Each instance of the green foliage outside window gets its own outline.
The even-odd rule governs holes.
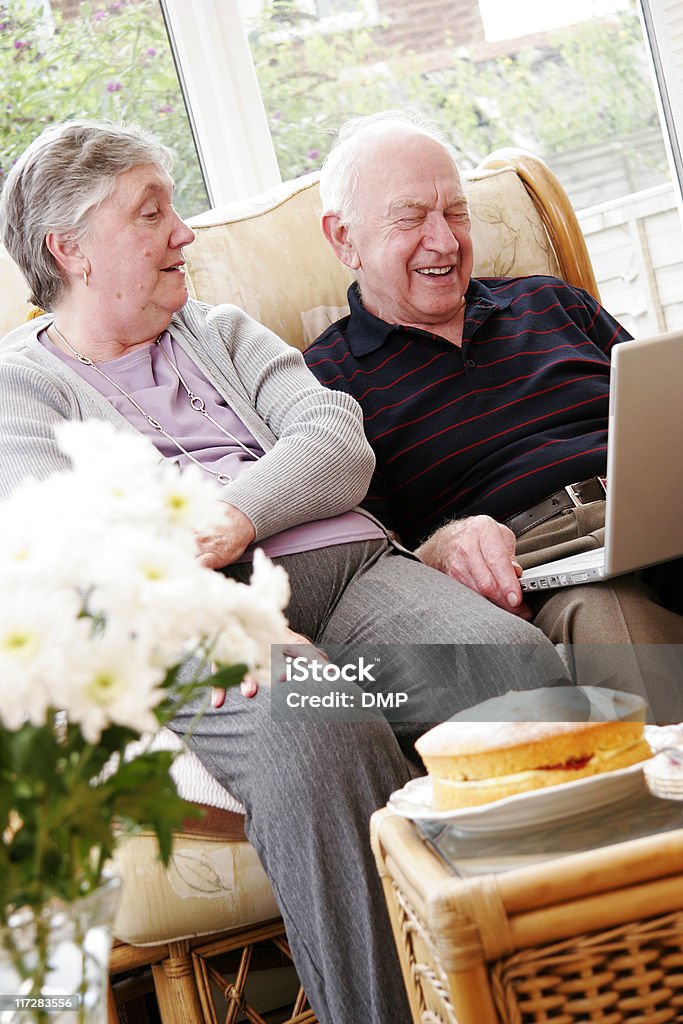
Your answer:
[[[252,54],[282,177],[286,179],[317,168],[329,149],[339,126],[351,117],[392,108],[409,106],[419,109],[421,80],[415,58],[395,51],[390,54],[379,47],[371,27],[360,27],[331,33],[316,31],[317,19],[302,12],[295,0],[266,0],[261,16],[253,24],[249,33]]]
[[[57,9],[46,19],[41,4],[24,0],[0,0],[0,183],[13,161],[47,124],[77,117],[103,118],[134,123],[152,131],[174,151],[178,210],[185,216],[207,209],[208,202],[199,168],[162,17],[156,0],[110,2],[107,7],[83,2],[80,17],[65,20]]]
[[[529,147],[545,159],[573,149],[614,144],[628,147],[630,138],[646,129],[659,128],[658,115],[639,21],[635,14],[624,13],[617,18],[593,19],[560,32],[548,33],[546,46],[523,49],[513,55],[486,62],[474,61],[472,53],[458,55],[451,67],[429,77],[427,87],[429,102],[440,112],[439,121],[449,127],[461,153],[475,163],[497,146],[515,144]]]
[[[465,169],[471,168],[493,149],[505,145],[521,145],[552,163],[553,155],[577,148],[611,145],[626,149],[628,159],[644,156],[630,153],[633,138],[648,129],[658,129],[658,118],[639,21],[635,11],[603,19],[594,19],[561,32],[547,33],[543,47],[523,48],[513,55],[483,60],[478,47],[450,47],[451,54],[440,71],[426,70],[424,58],[380,43],[379,26],[324,33],[312,31],[312,18],[302,13],[295,0],[269,0],[250,33],[252,52],[283,177],[289,177],[315,167],[328,151],[337,127],[350,117],[392,107],[410,107],[437,121],[449,134]],[[668,176],[663,148],[658,155],[657,181]],[[444,39],[442,54],[449,51],[448,39]]]
[[[248,30],[256,69],[283,178],[290,178],[319,166],[340,124],[349,117],[392,107],[412,107],[441,124],[449,134],[466,170],[499,145],[522,145],[551,162],[555,154],[588,147],[621,147],[627,159],[650,160],[653,184],[667,176],[664,154],[637,153],[631,139],[659,124],[640,29],[635,12],[592,21],[546,37],[546,45],[493,60],[480,60],[475,48],[452,47],[445,69],[425,71],[423,57],[381,44],[381,26],[361,26],[326,33],[291,0],[266,0],[261,16]],[[79,116],[107,117],[137,123],[154,131],[176,154],[177,207],[186,216],[200,211],[208,205],[166,35],[157,0],[120,0],[81,5],[81,17],[64,20],[57,11],[46,21],[40,1],[0,0],[0,177],[46,123]]]

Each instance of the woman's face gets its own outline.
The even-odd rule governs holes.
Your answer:
[[[79,244],[89,268],[89,297],[96,300],[97,314],[111,330],[124,332],[132,343],[139,337],[156,335],[167,326],[173,313],[180,309],[186,301],[185,264],[182,248],[194,240],[194,232],[180,219],[172,204],[173,182],[161,167],[150,164],[136,166],[118,177],[113,193],[91,215],[86,233]]]

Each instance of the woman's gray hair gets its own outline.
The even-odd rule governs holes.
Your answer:
[[[340,130],[337,139],[325,160],[320,171],[320,189],[323,212],[336,212],[343,223],[347,226],[361,219],[364,212],[357,207],[361,160],[372,143],[381,138],[393,135],[402,136],[411,133],[421,134],[440,144],[451,157],[457,171],[457,160],[456,151],[436,124],[411,111],[389,110],[379,113],[355,118],[345,123]]]
[[[135,126],[85,120],[75,120],[48,127],[33,141],[12,167],[0,196],[0,236],[9,253],[21,270],[31,290],[31,301],[46,310],[52,310],[67,286],[57,263],[46,244],[46,236],[51,232],[65,234],[77,242],[87,234],[90,213],[112,194],[118,176],[140,164],[153,164],[170,173],[173,163],[171,152],[151,134]]]

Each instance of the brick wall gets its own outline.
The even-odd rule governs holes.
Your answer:
[[[80,14],[80,8],[81,0],[51,0],[51,6],[53,10],[59,10],[65,18],[77,18]],[[94,10],[105,9],[111,5],[111,0],[92,0],[92,5]],[[131,0],[129,1],[134,3],[138,0]]]
[[[483,26],[479,10],[478,0],[378,0],[379,19],[389,21],[389,25],[378,33],[383,46],[402,46],[409,50],[424,54],[442,48],[446,42],[451,45],[471,45],[484,39]]]
[[[61,11],[65,18],[70,18],[77,17],[80,12],[80,0],[51,0],[51,5],[53,9]]]

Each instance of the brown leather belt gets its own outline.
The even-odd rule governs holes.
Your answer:
[[[526,510],[510,517],[503,523],[510,528],[518,538],[536,526],[551,519],[566,509],[605,499],[606,491],[606,477],[593,477],[586,480],[568,485],[562,489],[555,492],[540,502]]]

